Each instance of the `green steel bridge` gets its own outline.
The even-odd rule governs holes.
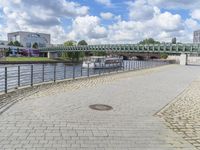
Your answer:
[[[190,53],[200,54],[200,44],[160,44],[150,45],[130,44],[108,44],[106,45],[96,45],[78,46],[66,46],[62,45],[49,47],[45,48],[41,48],[41,52],[64,52],[62,51],[72,52],[89,51],[93,52],[97,51],[114,52],[118,52],[122,53],[126,52],[131,53],[131,52],[138,53],[159,53],[178,54],[184,53],[187,54],[192,54]]]

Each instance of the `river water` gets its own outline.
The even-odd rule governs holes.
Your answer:
[[[47,82],[56,80],[71,79],[83,76],[90,76],[98,74],[102,74],[110,72],[116,72],[120,70],[133,70],[152,67],[167,64],[167,62],[157,61],[137,61],[134,60],[130,61],[124,61],[124,68],[101,69],[91,69],[83,68],[82,69],[81,64],[72,66],[67,65],[63,63],[51,64],[37,64],[29,65],[31,64],[10,65],[0,65],[0,92],[4,91],[5,89],[5,79],[6,75],[5,71],[5,67],[7,67],[7,89],[14,89],[18,87],[19,86],[27,86],[33,84],[31,83],[36,84],[44,82]]]

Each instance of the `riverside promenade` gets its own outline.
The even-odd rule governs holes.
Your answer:
[[[74,81],[51,86],[44,89],[40,89],[35,93],[22,99],[0,115],[0,150],[12,149],[57,150],[135,150],[193,150],[198,149],[198,141],[190,142],[184,133],[179,130],[175,132],[179,129],[178,120],[174,126],[172,119],[176,115],[176,111],[180,108],[173,105],[176,101],[178,95],[184,94],[184,90],[189,89],[193,81],[197,81],[200,76],[200,67],[196,66],[189,66],[170,65],[138,71],[128,72]],[[103,104],[111,106],[113,109],[106,111],[101,111],[90,109],[89,106],[94,104]],[[184,109],[190,102],[185,100],[183,103],[179,102],[182,107],[179,111],[179,115],[184,110],[184,114],[191,113],[195,113],[195,111],[188,112]],[[200,85],[195,82],[194,90],[199,89]],[[193,102],[198,100],[193,96]],[[189,122],[191,127],[195,122]],[[174,116],[169,114],[173,112]],[[193,133],[189,132],[192,137]],[[189,109],[193,109],[191,106]],[[195,104],[198,105],[197,101]]]

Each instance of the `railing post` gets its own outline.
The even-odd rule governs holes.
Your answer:
[[[73,79],[75,79],[75,64],[73,62]]]
[[[136,70],[136,61],[134,59],[133,64],[133,70]]]
[[[64,64],[64,79],[66,79],[66,64]]]
[[[88,62],[87,71],[87,75],[89,78],[90,75],[89,64]]]
[[[111,70],[110,64],[109,62],[108,67],[108,71],[109,75],[111,71],[110,68]]]
[[[99,69],[98,67],[99,71],[99,75],[101,75],[101,63],[99,61]]]
[[[81,68],[81,78],[83,75],[83,69],[82,64],[80,70]]]
[[[56,64],[54,64],[54,82],[56,82]]]
[[[102,72],[103,76],[105,73],[105,69],[102,63]]]
[[[44,76],[45,72],[45,65],[43,63],[42,70],[42,82],[46,81],[45,80],[45,74]]]
[[[125,70],[125,61],[123,59],[123,73]]]
[[[137,63],[139,63],[139,71],[141,68],[141,60]]]
[[[131,59],[131,71],[133,68],[133,61]]]
[[[7,88],[8,85],[7,84],[7,67],[5,67],[5,93],[7,93],[8,86]]]
[[[20,66],[18,66],[18,87],[20,87]]]
[[[33,65],[31,65],[31,86],[33,86]]]
[[[128,70],[130,71],[130,63],[131,61],[129,59],[129,66]]]

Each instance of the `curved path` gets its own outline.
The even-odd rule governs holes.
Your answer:
[[[124,73],[79,81],[66,84],[61,84],[44,89],[33,95],[26,97],[14,105],[0,116],[0,149],[44,149],[48,150],[52,149],[63,150],[61,149],[74,150],[118,150],[177,150],[181,149],[186,150],[192,150],[196,148],[182,138],[182,137],[166,126],[164,121],[155,115],[159,111],[185,89],[187,88],[192,81],[199,77],[200,73],[200,68],[196,66],[180,66],[173,65],[140,71]],[[93,104],[106,104],[112,106],[114,110],[106,111],[95,111],[88,107]]]

